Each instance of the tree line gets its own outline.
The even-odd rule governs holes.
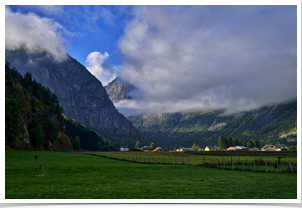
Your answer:
[[[10,80],[14,83],[17,83],[22,86],[25,91],[29,93],[42,102],[52,108],[55,112],[59,114],[63,113],[63,107],[59,105],[59,102],[56,95],[47,87],[42,86],[40,82],[39,84],[35,79],[32,79],[32,75],[30,72],[26,72],[24,76],[21,75],[15,68],[10,65],[10,63],[6,62],[5,67],[5,78],[6,80]]]
[[[229,137],[227,138],[223,136],[219,136],[218,141],[218,145],[220,149],[227,149],[228,147],[235,146],[244,146],[248,148],[254,148],[252,147],[259,148],[260,148],[260,144],[259,144],[258,140],[252,139],[247,142],[240,139],[238,140],[234,138]]]
[[[6,91],[5,96],[5,136],[8,141],[13,144],[19,133],[22,122],[21,114],[26,114],[30,117],[27,128],[31,145],[35,149],[48,148],[48,140],[53,144],[59,140],[58,134],[60,130],[63,131],[60,126],[63,119],[66,127],[66,133],[70,140],[75,150],[85,149],[86,150],[103,150],[114,149],[114,147],[103,140],[103,137],[94,131],[92,131],[73,119],[68,118],[62,114],[63,112],[63,107],[59,105],[59,102],[56,95],[52,93],[49,88],[43,86],[34,79],[33,80],[30,72],[28,72],[23,76],[13,67],[7,62],[5,66]],[[22,88],[25,97],[29,95],[30,99],[23,99],[20,89]],[[23,105],[31,108],[29,112],[28,112],[20,107]],[[43,104],[49,106],[47,107],[43,106]]]
[[[22,123],[22,115],[25,119],[29,119],[27,128],[31,145],[35,149],[48,148],[48,141],[53,143],[58,141],[58,133],[60,129],[60,121],[58,120],[63,109],[59,104],[56,96],[47,88],[46,88],[32,79],[30,73],[26,73],[24,77],[13,67],[7,62],[5,66],[6,93],[5,94],[5,138],[10,144],[14,144],[15,140],[18,136]],[[48,106],[48,108],[44,108],[43,104]],[[30,99],[25,99],[27,95]],[[23,109],[25,105],[28,109]]]
[[[89,129],[84,125],[80,123],[74,119],[69,118],[63,115],[66,127],[66,133],[67,135],[70,139],[72,143],[75,150],[81,150],[79,149],[98,151],[96,150],[106,151],[111,150],[111,151],[116,149],[113,145],[109,145],[109,141],[104,141],[102,135],[98,134],[94,131]]]

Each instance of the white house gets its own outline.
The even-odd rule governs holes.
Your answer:
[[[129,151],[129,148],[123,147],[121,147],[120,150],[123,151]]]
[[[240,146],[235,146],[243,150],[246,150],[247,148],[248,147]]]
[[[177,151],[194,151],[194,149],[192,148],[181,148],[179,149],[175,150]]]
[[[277,151],[281,151],[283,149],[289,150],[289,149],[286,145],[282,144],[279,144],[275,145],[275,150]]]

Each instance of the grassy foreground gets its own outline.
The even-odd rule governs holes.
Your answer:
[[[173,165],[143,164],[100,157],[91,155],[46,151],[6,151],[5,176],[5,198],[8,199],[81,199],[297,199],[297,174],[279,173],[259,173],[216,169],[199,166]],[[39,161],[45,163],[46,167],[50,166],[46,173],[45,177],[38,177],[39,167],[34,159],[35,154],[39,154]]]

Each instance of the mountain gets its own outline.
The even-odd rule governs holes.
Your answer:
[[[118,78],[115,78],[114,80],[109,83],[105,86],[105,89],[109,97],[114,103],[120,101],[120,100],[129,99],[133,99],[133,97],[128,94],[130,90],[134,88],[133,86],[129,85],[124,85],[120,84]]]
[[[259,141],[260,145],[264,145],[269,142],[272,143],[280,142],[289,145],[297,145],[297,100],[286,103],[281,103],[274,106],[266,106],[252,111],[244,112],[234,115],[222,116],[224,110],[211,110],[187,113],[176,113],[149,115],[132,115],[127,117],[146,139],[159,145],[163,145],[167,147],[171,146],[177,148],[181,146],[191,147],[195,143],[201,147],[208,145],[218,145],[218,136],[232,137],[246,142],[251,139],[255,139]],[[118,91],[115,91],[115,97],[119,97]],[[123,92],[127,91],[127,87]]]
[[[127,141],[125,144],[134,145],[138,139],[143,145],[147,142],[130,122],[121,114],[117,110],[108,96],[101,82],[95,77],[81,64],[76,60],[69,56],[64,62],[56,62],[45,52],[40,52],[30,53],[24,49],[21,49],[5,52],[5,60],[20,71],[23,76],[27,71],[31,72],[33,79],[50,89],[57,97],[64,109],[64,114],[69,117],[74,119],[91,129],[101,134],[113,143],[119,144],[121,140]]]
[[[141,133],[144,137],[150,141],[167,146],[177,147],[182,146],[191,147],[195,143],[201,147],[208,145],[217,145],[219,135],[243,140],[247,142],[248,140],[255,139],[259,141],[260,145],[264,145],[269,142],[274,144],[277,142],[284,143],[288,145],[296,145],[297,131],[297,101],[291,102],[268,107],[268,106],[255,110],[242,113],[238,115],[221,116],[223,110],[212,110],[188,113],[177,113],[142,116],[129,116],[128,118]],[[296,140],[289,143],[286,139]]]

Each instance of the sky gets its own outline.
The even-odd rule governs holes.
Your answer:
[[[229,114],[256,109],[265,105],[271,105],[288,101],[297,98],[297,6],[267,6],[263,5],[235,6],[201,6],[109,6],[15,6],[5,6],[5,43],[6,49],[13,49],[24,46],[30,50],[47,50],[56,61],[63,61],[68,54],[79,61],[95,76],[101,81],[104,86],[118,76],[121,83],[128,83],[136,87],[130,93],[136,100],[122,101],[114,105],[123,113],[165,113],[184,112],[213,109],[226,109],[225,113]]]

